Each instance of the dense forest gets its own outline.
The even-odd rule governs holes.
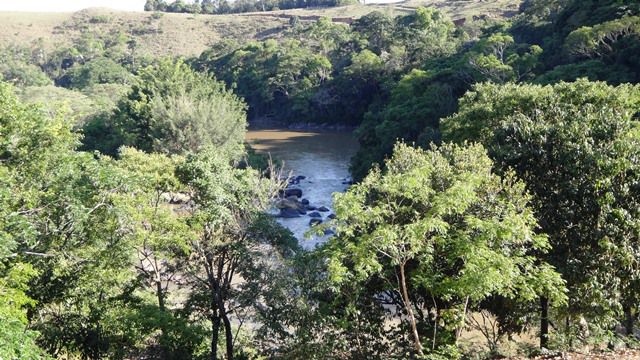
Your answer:
[[[517,356],[562,356],[563,351],[639,353],[638,321],[640,307],[640,3],[632,0],[524,0],[517,15],[509,19],[482,18],[456,23],[437,8],[420,7],[408,14],[395,17],[377,10],[346,24],[323,18],[309,23],[292,16],[286,28],[261,41],[226,39],[193,58],[156,58],[136,53],[136,39],[124,33],[102,33],[88,29],[69,46],[3,45],[0,58],[0,359],[478,359]],[[265,121],[277,122],[283,126],[353,127],[361,148],[350,164],[354,183],[345,193],[335,194],[332,220],[310,228],[309,234],[334,233],[326,243],[308,252],[268,211],[281,201],[290,180],[278,162],[256,153],[244,142],[247,125]],[[202,0],[199,12],[218,13],[222,5]],[[148,1],[149,10],[171,11],[164,2]],[[462,341],[469,331],[481,335],[482,344]],[[288,2],[274,2],[269,8],[284,8]]]

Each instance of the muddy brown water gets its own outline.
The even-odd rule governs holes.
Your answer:
[[[262,153],[270,153],[274,159],[281,161],[286,171],[295,176],[301,175],[307,177],[296,186],[304,192],[302,198],[308,199],[311,205],[318,207],[323,206],[330,208],[330,212],[321,213],[323,222],[327,220],[327,216],[332,213],[332,195],[337,192],[344,192],[349,185],[343,184],[349,176],[349,161],[358,149],[357,141],[351,132],[325,131],[297,131],[281,129],[249,129],[246,138],[253,148]],[[304,235],[309,229],[310,216],[303,215],[297,218],[287,219],[277,219],[280,223],[292,231],[304,248],[310,249],[326,240],[327,236],[306,238]]]

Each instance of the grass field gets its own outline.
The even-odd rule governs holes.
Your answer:
[[[230,15],[219,16],[163,13],[159,18],[148,12],[125,12],[106,9],[87,9],[73,13],[28,13],[0,12],[0,45],[21,44],[25,45],[40,40],[46,48],[50,50],[57,47],[69,45],[73,39],[79,37],[84,31],[99,31],[105,33],[117,31],[132,35],[141,51],[155,56],[172,55],[190,56],[199,54],[210,45],[224,38],[250,39],[259,38],[261,33],[282,27],[287,21],[271,17],[249,18]]]
[[[186,56],[197,55],[214,43],[226,38],[232,38],[240,40],[260,39],[276,34],[287,26],[287,19],[276,17],[280,14],[306,16],[351,17],[356,18],[375,10],[394,15],[404,14],[412,11],[418,6],[435,6],[448,14],[454,19],[464,18],[471,20],[474,15],[484,15],[494,17],[508,17],[517,10],[520,0],[410,0],[395,4],[357,5],[329,8],[299,9],[261,13],[229,15],[199,15],[164,13],[159,15],[147,12],[126,12],[100,8],[87,9],[72,13],[40,13],[0,12],[0,46],[17,45],[28,45],[34,42],[41,42],[45,48],[49,50],[68,45],[86,31],[119,32],[131,35],[135,40],[140,51],[155,56],[177,55]]]

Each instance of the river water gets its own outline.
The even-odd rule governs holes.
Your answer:
[[[300,188],[303,192],[302,198],[308,199],[311,205],[318,207],[325,206],[331,211],[322,213],[322,220],[326,221],[328,216],[332,211],[332,193],[345,191],[349,185],[343,183],[349,178],[349,161],[358,149],[357,141],[350,132],[310,131],[297,131],[278,129],[257,129],[249,130],[246,137],[248,142],[259,152],[271,154],[273,158],[282,162],[286,172],[296,176],[307,177],[294,187]],[[309,222],[311,218],[307,215],[302,215],[297,218],[278,218],[279,223],[291,230],[304,248],[309,249],[326,240],[327,236],[306,238],[305,233],[310,229]]]

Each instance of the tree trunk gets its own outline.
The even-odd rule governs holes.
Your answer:
[[[163,312],[165,311],[165,307],[164,296],[162,286],[162,284],[160,280],[156,280],[156,288],[158,303],[159,310]]]
[[[540,348],[548,348],[549,325],[549,321],[548,314],[549,303],[548,298],[544,297],[540,297],[540,312],[541,316],[540,321]]]
[[[417,329],[416,320],[413,311],[411,302],[409,297],[406,283],[405,270],[405,266],[406,262],[400,263],[400,284],[402,292],[403,301],[407,310],[409,320],[411,327],[412,334],[414,342],[414,346],[416,351],[419,356],[424,356],[422,345],[420,341],[419,336]]]
[[[213,360],[217,360],[217,349],[219,336],[220,324],[220,317],[216,316],[211,319],[212,323],[212,327],[211,348],[211,355],[210,359]]]
[[[233,360],[233,336],[232,332],[231,323],[227,315],[223,313],[222,318],[224,323],[225,331],[226,348],[227,358],[229,360]]]
[[[164,297],[161,280],[158,274],[156,277],[156,290],[159,310],[163,313],[165,312],[165,302]],[[160,323],[161,338],[165,338],[167,334],[167,331],[165,322]],[[167,359],[167,349],[165,345],[161,345],[160,349],[163,359]]]
[[[633,312],[630,306],[625,306],[624,310],[625,316],[625,325],[626,335],[633,335],[634,321]]]
[[[458,341],[461,336],[463,330],[464,330],[466,322],[466,315],[469,302],[469,297],[467,296],[465,300],[465,301],[461,323],[457,329],[456,330],[456,335],[455,342],[456,346],[458,345]]]

